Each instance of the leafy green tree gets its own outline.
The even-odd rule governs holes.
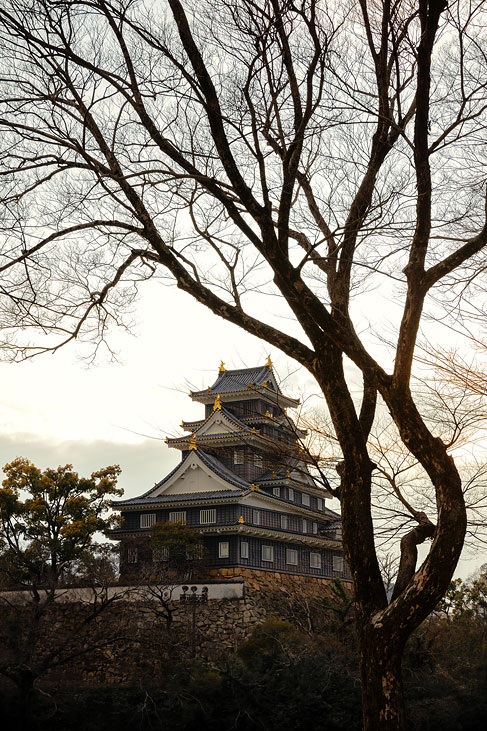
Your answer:
[[[90,631],[95,619],[122,595],[115,590],[108,591],[114,579],[113,556],[106,545],[99,545],[94,542],[96,533],[112,527],[115,519],[107,515],[111,496],[123,494],[116,485],[120,467],[112,466],[95,472],[88,478],[80,478],[70,465],[42,471],[26,459],[18,458],[4,467],[5,477],[0,490],[0,581],[3,590],[0,594],[3,642],[0,657],[0,674],[14,682],[20,694],[24,726],[29,727],[32,720],[35,681],[53,667],[67,664],[74,658],[114,641],[107,633]],[[87,588],[75,598],[79,605],[79,619],[75,626],[53,627],[52,617],[60,610],[57,601],[68,598],[68,584],[74,580]]]
[[[0,573],[4,585],[15,585],[33,589],[40,587],[51,590],[59,586],[66,574],[78,564],[82,565],[85,552],[92,544],[95,534],[109,529],[117,519],[107,515],[111,496],[120,496],[123,491],[115,486],[121,469],[117,466],[110,466],[93,473],[90,478],[80,478],[70,465],[42,471],[26,459],[19,458],[4,466],[5,477],[0,490],[0,538],[1,542]]]
[[[176,591],[179,599],[181,581],[189,581],[200,572],[204,565],[207,552],[200,535],[186,524],[182,522],[166,522],[153,525],[151,536],[151,544],[153,561],[142,580],[145,585],[142,591],[144,601],[144,610],[156,618],[164,621],[167,630],[171,629],[175,613],[179,604],[174,601],[173,596]]]

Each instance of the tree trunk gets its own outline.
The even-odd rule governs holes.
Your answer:
[[[403,731],[406,727],[401,662],[403,650],[403,644],[391,644],[367,628],[364,632],[359,631],[360,661],[362,692],[363,726],[364,731]]]

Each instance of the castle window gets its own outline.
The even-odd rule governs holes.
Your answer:
[[[302,493],[302,504],[306,506],[310,506],[310,497],[308,494],[304,493]]]
[[[280,519],[281,529],[285,529],[284,530],[288,529],[288,517],[285,515],[281,515]]]
[[[310,552],[310,567],[320,569],[321,567],[321,555],[320,553]]]
[[[344,560],[342,556],[338,555],[334,555],[333,558],[333,570],[337,572],[343,572],[344,568]]]
[[[254,466],[263,468],[263,459],[261,454],[254,453]]]
[[[318,510],[323,510],[323,499],[321,498],[317,498],[317,506]]]
[[[146,513],[140,515],[140,527],[143,528],[147,528],[153,526],[156,522],[156,513]]]
[[[138,548],[136,547],[128,547],[127,554],[127,562],[131,564],[134,564],[138,562]]]
[[[216,523],[216,509],[204,509],[200,511],[200,524],[207,524]]]
[[[312,525],[312,532],[315,534],[319,533],[318,532],[318,524],[315,522],[313,522]]]
[[[253,510],[252,513],[252,520],[253,524],[258,525],[260,525],[261,519],[260,511],[256,510]]]
[[[228,540],[223,542],[219,542],[219,558],[229,558],[229,544]]]
[[[274,558],[273,553],[273,546],[266,545],[262,545],[262,561],[269,562],[273,562]]]
[[[288,488],[288,498],[290,501],[294,501],[294,491],[292,488]]]
[[[308,520],[304,519],[302,521],[302,532],[305,533],[307,532],[307,521]]]
[[[186,511],[175,511],[169,513],[169,521],[172,522],[186,522]]]
[[[152,552],[152,556],[153,562],[163,562],[169,560],[169,547],[165,546],[161,547],[154,548]]]
[[[280,497],[280,487],[274,487],[272,491],[274,496],[279,497]]]
[[[286,549],[286,563],[292,565],[297,565],[298,563],[298,554],[297,550],[291,549]]]
[[[244,463],[244,450],[242,449],[235,449],[233,455],[233,460],[235,465],[243,465]]]
[[[241,542],[240,547],[240,554],[242,559],[248,559],[249,557],[249,546],[248,542]]]

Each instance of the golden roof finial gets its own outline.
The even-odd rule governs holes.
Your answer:
[[[219,368],[219,373],[222,373],[226,371],[225,365],[222,359]]]
[[[250,489],[252,491],[254,491],[256,489],[254,483],[252,483]]]
[[[269,354],[265,364],[265,366],[269,367],[272,371],[273,365],[270,356],[270,354]]]
[[[189,450],[197,450],[196,438],[196,434],[194,432],[190,441]]]
[[[221,405],[220,394],[217,394],[217,395],[214,402],[213,411],[220,410],[221,410]]]
[[[268,409],[267,408],[265,415],[266,417],[271,418],[271,415]]]
[[[241,515],[238,520],[239,525],[240,524],[244,524],[244,520],[243,515]]]

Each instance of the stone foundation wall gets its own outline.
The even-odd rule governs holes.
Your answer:
[[[207,661],[234,650],[248,637],[254,627],[272,616],[288,620],[304,631],[317,631],[320,614],[319,598],[325,593],[328,581],[312,577],[296,577],[279,573],[251,571],[244,569],[220,569],[212,572],[214,578],[231,580],[236,578],[245,580],[243,599],[211,599],[206,603],[190,603],[172,602],[173,620],[169,629],[157,602],[120,599],[85,627],[84,620],[90,608],[81,602],[65,602],[51,606],[41,625],[36,661],[41,661],[46,654],[60,647],[64,648],[60,656],[75,655],[70,661],[48,671],[40,684],[48,686],[151,683],[164,675],[167,664],[192,657]],[[0,643],[5,648],[10,648],[15,658],[15,644],[21,644],[30,622],[29,607],[0,607]]]

